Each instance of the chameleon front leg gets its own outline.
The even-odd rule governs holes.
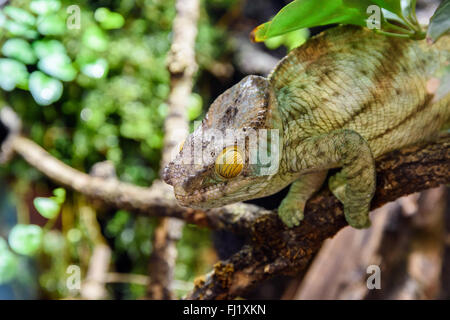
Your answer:
[[[342,166],[342,170],[335,176],[330,179],[329,186],[334,195],[343,203],[345,217],[350,226],[357,228],[364,228],[370,226],[369,213],[370,203],[375,191],[375,163],[368,142],[355,131],[342,129],[330,133],[309,138],[305,140],[294,149],[296,160],[291,162],[292,170],[299,172],[314,170],[325,170]]]
[[[326,178],[327,174],[327,170],[317,172],[309,173],[302,176],[292,184],[287,195],[281,203],[278,209],[278,213],[281,220],[289,227],[298,226],[301,220],[303,220],[303,214],[306,202],[322,185]]]

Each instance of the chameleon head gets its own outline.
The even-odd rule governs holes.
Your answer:
[[[269,81],[265,78],[257,76],[248,76],[240,82],[226,91],[214,101],[201,124],[195,131],[186,138],[176,158],[165,167],[163,173],[163,178],[165,182],[173,186],[176,198],[181,205],[196,208],[212,208],[235,202],[263,196],[267,193],[267,183],[275,175],[277,170],[263,170],[269,167],[278,168],[279,157],[273,156],[281,153],[281,122],[274,93]],[[262,151],[270,161],[261,161]]]

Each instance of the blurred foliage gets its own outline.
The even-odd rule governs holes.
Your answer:
[[[290,3],[280,10],[271,21],[264,23],[253,30],[252,36],[255,41],[264,41],[273,37],[282,35],[295,30],[338,23],[341,24],[348,24],[366,27],[369,23],[373,25],[372,15],[376,12],[368,8],[374,5],[380,9],[380,15],[379,20],[374,24],[378,26],[373,31],[392,36],[412,38],[413,39],[424,39],[426,34],[422,31],[415,14],[416,0],[326,0],[322,1],[310,0],[295,0]],[[440,24],[447,24],[444,18]],[[446,16],[448,22],[448,13]]]
[[[430,24],[427,33],[427,38],[432,40],[433,42],[437,40],[442,35],[450,32],[450,0],[443,0],[430,20]]]
[[[54,156],[77,169],[87,172],[95,162],[109,160],[114,163],[119,179],[147,187],[157,176],[163,139],[163,122],[167,112],[166,100],[169,92],[169,75],[165,63],[167,53],[170,47],[172,22],[175,15],[174,0],[132,0],[76,1],[80,11],[80,29],[74,28],[73,10],[67,10],[74,2],[63,0],[12,0],[0,13],[0,103],[11,105],[23,120],[25,133]],[[38,283],[44,296],[58,298],[70,295],[65,285],[67,265],[77,264],[85,273],[94,244],[99,241],[107,241],[113,250],[113,258],[118,272],[146,274],[149,255],[152,250],[151,238],[156,224],[156,219],[134,216],[124,210],[93,213],[98,215],[99,226],[86,222],[84,198],[70,192],[66,195],[63,189],[55,189],[53,196],[47,196],[55,186],[22,160],[16,159],[6,167],[0,167],[0,175],[8,178],[14,191],[18,224],[6,233],[0,234],[0,284],[10,281],[16,276],[17,265],[29,255],[38,265]],[[198,77],[215,62],[230,50],[226,31],[214,25],[220,17],[210,17],[207,12],[225,12],[236,0],[203,0],[196,47],[199,66]],[[205,269],[203,252],[211,258],[209,232],[188,225],[179,244],[180,255],[176,275],[178,280],[189,281]],[[200,118],[210,97],[193,93],[188,102],[188,116],[191,121]],[[128,299],[143,296],[145,287],[137,285],[108,285],[111,293]]]

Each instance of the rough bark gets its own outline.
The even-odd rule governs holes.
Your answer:
[[[356,300],[363,299],[367,292],[366,279],[368,275],[366,272],[368,265],[379,265],[380,261],[378,254],[378,250],[381,244],[383,237],[383,232],[387,225],[391,216],[396,214],[399,208],[398,203],[392,203],[376,210],[371,214],[372,224],[370,229],[359,230],[351,228],[345,228],[339,232],[333,239],[326,240],[306,273],[297,290],[290,298],[298,300],[325,299],[351,299]],[[381,275],[384,280],[384,272],[382,271]]]
[[[296,293],[290,298],[303,300],[317,299],[434,299],[438,297],[441,285],[441,272],[444,238],[443,221],[445,205],[443,199],[445,188],[441,187],[404,197],[377,210],[372,213],[373,224],[371,228],[363,230],[348,228],[343,229],[332,239],[327,240],[312,263]],[[380,288],[373,288],[369,289],[366,282],[373,272],[368,266],[378,266],[380,271]]]

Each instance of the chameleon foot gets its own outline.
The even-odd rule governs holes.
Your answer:
[[[281,220],[289,227],[298,226],[304,217],[304,210],[306,202],[320,187],[323,183],[327,175],[327,171],[323,170],[303,175],[291,185],[288,195],[283,200],[278,209],[278,214]]]
[[[358,197],[358,200],[354,199],[348,199],[346,196],[346,180],[344,174],[340,172],[329,178],[328,184],[330,189],[335,196],[344,206],[344,211],[345,217],[349,225],[355,228],[361,229],[370,227],[371,223],[369,217],[369,207],[370,201],[366,204],[359,203],[364,201],[360,199],[363,197]],[[367,198],[370,199],[370,194]]]
[[[294,201],[283,201],[278,209],[278,214],[283,223],[290,228],[296,226],[298,226],[304,217],[304,204]]]
[[[359,206],[344,205],[344,213],[346,220],[350,226],[355,227],[353,228],[361,229],[370,227],[371,223],[371,222],[369,218],[369,205]]]

